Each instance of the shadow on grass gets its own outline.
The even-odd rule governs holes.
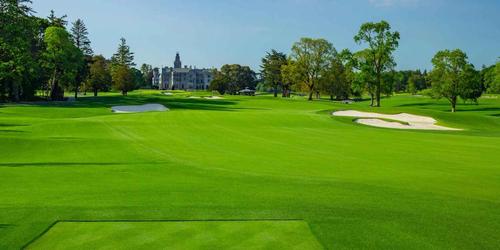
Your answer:
[[[16,130],[4,130],[0,129],[0,133],[26,133],[26,131]]]
[[[451,105],[447,105],[438,103],[422,103],[419,102],[415,103],[410,103],[398,105],[395,107],[421,107],[434,106],[445,107],[447,108]]]
[[[63,162],[44,162],[42,163],[0,163],[0,167],[10,167],[14,168],[27,167],[52,167],[65,166],[69,167],[74,166],[114,166],[127,165],[127,163],[113,163],[97,162],[85,163]]]
[[[161,104],[173,110],[179,109],[196,110],[232,111],[242,110],[247,108],[239,108],[233,107],[238,103],[237,101],[221,100],[192,99],[181,97],[166,97],[150,95],[140,96],[141,95],[122,96],[85,97],[81,98],[73,102],[29,102],[20,103],[20,105],[42,107],[78,108],[109,108],[113,106],[134,105],[141,105],[154,103]]]
[[[0,127],[18,127],[29,126],[31,125],[23,124],[12,124],[4,123],[0,123]]]
[[[463,109],[458,111],[469,112],[474,111],[478,112],[485,111],[500,111],[500,108],[496,107],[481,107],[483,108],[467,109]]]
[[[13,225],[11,224],[0,224],[0,229],[9,228],[9,227],[13,227]]]

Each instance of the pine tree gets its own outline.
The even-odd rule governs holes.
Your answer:
[[[135,66],[134,59],[134,53],[130,51],[130,47],[126,44],[126,39],[121,37],[121,41],[118,48],[117,53],[114,54],[111,59],[112,63],[113,66],[122,65],[124,65],[130,67]]]
[[[91,41],[88,37],[88,31],[82,19],[78,19],[73,23],[73,27],[71,28],[72,38],[75,45],[75,46],[79,48],[85,56],[91,56],[93,55],[93,51],[90,45],[91,45]]]
[[[50,14],[47,18],[49,21],[50,26],[54,26],[58,27],[65,28],[68,22],[66,21],[67,15],[64,15],[60,17],[57,17],[54,10],[52,10],[51,9]]]

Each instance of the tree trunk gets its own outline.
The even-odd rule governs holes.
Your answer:
[[[456,109],[457,97],[452,97],[451,99],[451,103],[452,107],[451,112],[455,113],[456,111]]]
[[[309,97],[308,100],[311,101],[313,100],[313,93],[315,93],[311,90],[309,93]]]
[[[97,97],[98,95],[98,89],[96,88],[93,89],[94,95],[94,97]]]
[[[380,107],[381,105],[380,106],[381,94],[381,73],[379,70],[377,73],[377,77],[376,94],[376,107]]]
[[[371,102],[370,106],[373,107],[374,105],[374,95],[375,94],[371,93],[370,92]]]
[[[334,96],[332,95],[330,95],[330,100],[333,101],[334,101]]]
[[[381,105],[380,100],[381,102],[381,88],[380,81],[377,85],[376,96],[376,107],[380,107]]]
[[[74,92],[75,101],[78,97],[78,87],[75,88],[75,94]]]
[[[274,97],[277,98],[278,96],[278,88],[275,84],[274,89]]]
[[[320,93],[319,91],[316,91],[316,99],[320,100],[319,99],[321,98]]]

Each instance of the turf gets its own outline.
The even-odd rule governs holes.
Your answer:
[[[268,96],[246,97],[226,97],[221,100],[189,99],[185,93],[168,96],[152,91],[137,91],[125,98],[113,93],[97,98],[87,97],[73,103],[45,103],[7,104],[0,107],[0,249],[20,249],[58,220],[193,220],[300,219],[305,220],[322,246],[329,249],[375,248],[434,249],[500,249],[500,99],[481,99],[479,105],[460,104],[458,113],[452,114],[446,101],[402,95],[384,99],[382,108],[368,108],[368,100],[350,105],[323,101],[308,102],[299,97],[288,100]],[[435,117],[441,125],[465,129],[461,131],[410,131],[375,128],[354,123],[351,118],[330,116],[332,111],[346,109],[391,113],[404,112]],[[111,114],[110,106],[160,102],[172,111],[135,114]]]
[[[322,249],[305,222],[301,221],[193,221],[189,222],[59,222],[40,238],[29,245],[26,249],[109,249],[218,249],[290,249],[305,250]]]

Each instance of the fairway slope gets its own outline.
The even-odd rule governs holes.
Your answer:
[[[107,244],[107,249],[165,249],[164,245],[185,249],[249,249],[262,248],[273,249],[308,248],[303,242],[317,242],[326,249],[500,249],[500,156],[500,116],[500,99],[480,99],[478,104],[460,104],[458,113],[449,113],[447,101],[399,94],[383,100],[383,107],[371,108],[369,99],[346,105],[325,99],[309,101],[304,97],[275,99],[272,95],[244,96],[224,95],[224,100],[204,100],[211,92],[192,93],[202,99],[188,99],[191,93],[173,92],[175,96],[167,96],[156,90],[140,90],[124,96],[119,93],[104,93],[98,97],[87,96],[70,103],[0,104],[0,249],[15,250],[27,246],[40,249],[95,249]],[[465,129],[461,131],[381,129],[352,123],[353,117],[334,117],[331,112],[346,109],[389,114],[413,114],[437,120],[439,125]],[[149,112],[130,114],[113,114],[109,107],[162,103],[170,112]]]

